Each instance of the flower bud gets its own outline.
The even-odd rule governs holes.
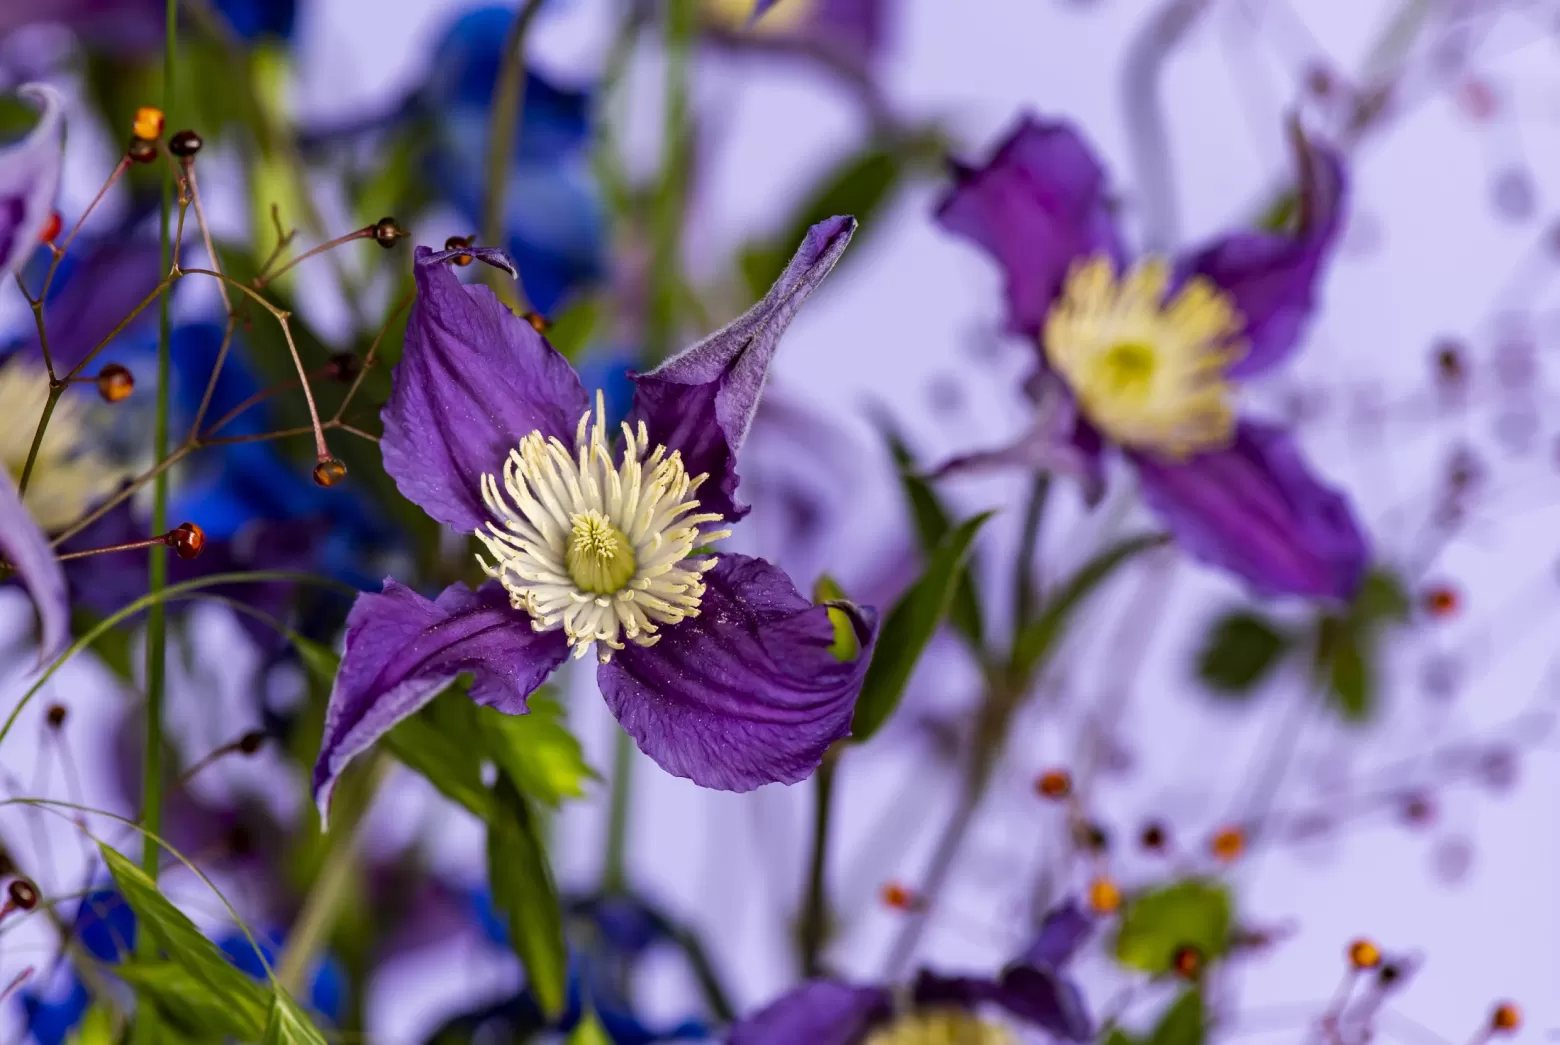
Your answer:
[[[61,728],[66,720],[68,712],[65,705],[57,703],[49,706],[46,717],[49,728],[57,730]]]
[[[40,235],[40,243],[53,243],[62,229],[62,218],[58,211],[52,211]]]
[[[374,238],[379,245],[387,249],[393,247],[397,241],[407,235],[398,225],[395,218],[391,216],[387,216],[380,219],[375,226]]]
[[[313,478],[317,485],[324,487],[334,486],[346,477],[347,471],[345,464],[335,457],[328,457],[319,461],[313,470]]]
[[[1088,891],[1088,904],[1096,913],[1104,915],[1114,913],[1121,905],[1122,897],[1118,886],[1109,877],[1099,876],[1091,882]]]
[[[1054,769],[1044,772],[1036,781],[1035,787],[1038,794],[1047,799],[1058,800],[1068,797],[1071,793],[1071,782],[1069,774],[1065,770]]]
[[[1215,859],[1226,864],[1234,862],[1244,853],[1246,841],[1243,830],[1237,826],[1228,826],[1216,832],[1210,842],[1210,849]]]
[[[185,522],[169,533],[169,544],[182,559],[192,559],[198,556],[203,549],[206,537],[201,527],[191,522]]]
[[[117,364],[108,364],[103,367],[96,379],[99,395],[106,403],[118,403],[129,397],[134,391],[134,376],[125,366]]]
[[[1360,971],[1376,968],[1381,964],[1382,956],[1378,947],[1370,940],[1363,938],[1358,938],[1351,943],[1348,950],[1348,958],[1351,966],[1355,969]]]
[[[1493,1010],[1491,1018],[1491,1029],[1498,1033],[1513,1033],[1521,1027],[1521,1013],[1518,1007],[1510,1002],[1502,1002]]]
[[[127,155],[131,161],[136,163],[147,164],[155,161],[158,151],[157,146],[154,141],[139,137],[133,137],[127,148]]]
[[[172,154],[182,159],[192,157],[200,151],[203,145],[203,140],[199,133],[190,129],[185,129],[177,132],[169,139],[168,148]]]
[[[24,911],[31,911],[36,907],[40,899],[37,887],[31,880],[24,878],[12,879],[8,886],[8,895],[11,906]]]
[[[160,137],[163,131],[165,118],[162,111],[154,107],[142,107],[137,109],[132,126],[134,137],[150,141],[154,141]]]

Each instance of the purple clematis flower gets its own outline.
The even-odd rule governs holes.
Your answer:
[[[40,121],[24,139],[0,153],[0,286],[30,257],[52,212],[60,176],[63,135],[62,99],[54,89],[41,85],[27,85],[19,92],[41,108]],[[32,596],[40,618],[41,655],[46,659],[61,651],[69,636],[69,617],[64,576],[47,539],[23,505],[11,475],[0,476],[0,558],[9,563]]]
[[[883,49],[887,35],[890,0],[712,0],[704,0],[706,13],[717,29],[739,33],[751,42],[767,42],[780,50],[800,48],[813,51],[851,68],[862,69],[869,65]]]
[[[323,812],[343,765],[466,671],[473,673],[472,699],[512,714],[525,713],[528,694],[569,656],[597,649],[599,684],[610,708],[643,751],[668,771],[707,787],[737,791],[807,777],[831,742],[846,735],[877,627],[873,610],[842,605],[862,645],[858,658],[842,662],[829,650],[835,638],[828,610],[803,598],[783,572],[761,559],[705,551],[749,510],[736,500],[736,457],[751,425],[779,338],[802,303],[833,267],[855,231],[854,218],[834,218],[814,226],[774,288],[744,316],[648,373],[634,375],[635,402],[615,446],[599,392],[594,409],[575,372],[547,342],[484,287],[461,285],[446,262],[463,252],[508,269],[500,250],[416,251],[418,297],[384,414],[383,463],[401,491],[435,519],[480,538],[491,556],[481,564],[493,579],[474,591],[457,583],[431,601],[391,579],[381,593],[360,595],[349,617],[344,655],[330,701],[313,789]]]
[[[1232,382],[1271,370],[1296,348],[1316,301],[1316,285],[1340,229],[1347,185],[1340,157],[1294,131],[1299,170],[1299,219],[1294,234],[1238,232],[1174,259],[1129,259],[1109,203],[1105,171],[1071,125],[1025,117],[983,167],[956,169],[956,184],[937,209],[943,227],[985,248],[1004,270],[1009,329],[1040,342],[1036,424],[1014,445],[949,462],[943,473],[1009,465],[1063,471],[1084,479],[1086,497],[1096,499],[1103,485],[1102,456],[1107,445],[1117,447],[1136,468],[1146,500],[1190,553],[1244,579],[1259,593],[1338,599],[1351,598],[1364,576],[1370,550],[1345,497],[1313,476],[1287,431],[1235,416]]]
[[[999,1027],[986,1022],[978,1010],[999,1009],[1006,1017],[1064,1040],[1082,1042],[1092,1039],[1093,1031],[1080,989],[1062,973],[1093,927],[1089,918],[1070,900],[1049,912],[1034,943],[993,978],[943,977],[922,970],[908,992],[908,1004],[896,1011],[895,994],[888,986],[855,986],[830,979],[806,982],[730,1029],[727,1045],[862,1045],[882,1030],[887,1041],[997,1042],[1011,1040]]]

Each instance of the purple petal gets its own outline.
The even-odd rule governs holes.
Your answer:
[[[1080,990],[1076,984],[1060,976],[1052,969],[1019,964],[1005,970],[991,999],[1016,1017],[1063,1039],[1082,1042],[1093,1038],[1093,1028]]]
[[[345,650],[329,702],[323,738],[313,777],[314,796],[324,817],[335,780],[350,759],[365,750],[399,722],[416,712],[463,672],[475,673],[470,693],[475,701],[511,714],[525,714],[528,695],[565,659],[568,649],[561,630],[536,633],[526,612],[511,608],[508,596],[497,582],[488,582],[474,592],[460,584],[451,585],[433,602],[391,579],[385,580],[383,594],[360,594],[348,617]]]
[[[992,254],[1005,275],[1009,330],[1037,337],[1072,264],[1077,260],[1104,253],[1119,261],[1123,255],[1116,224],[1108,204],[1106,174],[1080,134],[1067,122],[1044,122],[1027,115],[982,168],[955,167],[955,186],[937,207],[936,218],[945,229],[975,242]]]
[[[734,500],[738,479],[735,459],[754,419],[773,356],[781,338],[804,301],[823,281],[844,251],[857,227],[854,217],[834,217],[812,227],[783,273],[762,300],[736,320],[645,374],[633,375],[637,387],[629,424],[646,421],[651,445],[660,444],[680,452],[689,474],[709,473],[710,479],[700,490],[700,510],[720,513],[725,519],[741,518],[749,509]]]
[[[423,260],[419,251],[419,260],[427,265],[440,264],[455,258],[469,257],[505,272],[512,278],[518,279],[518,272],[507,252],[499,248],[485,247],[458,247],[430,253]]]
[[[21,27],[39,23],[64,25],[95,47],[100,47],[119,54],[159,50],[164,39],[164,0],[6,0],[0,7],[0,38]]]
[[[49,542],[23,505],[11,477],[0,473],[0,556],[13,567],[16,575],[28,590],[34,602],[40,620],[40,661],[53,659],[69,641],[69,610],[65,577]]]
[[[1244,578],[1259,593],[1348,600],[1358,588],[1368,564],[1369,547],[1345,496],[1315,479],[1287,433],[1275,426],[1245,420],[1238,426],[1234,443],[1230,448],[1196,456],[1181,465],[1132,454],[1141,476],[1145,501],[1164,518],[1179,543],[1192,555]]]
[[[0,152],[0,282],[8,282],[12,273],[32,255],[52,214],[60,177],[63,143],[63,100],[54,88],[39,83],[21,87],[18,93],[37,104],[40,110],[39,121],[28,135],[18,143]]]
[[[666,771],[712,789],[746,791],[771,782],[794,783],[811,774],[832,742],[848,735],[854,707],[876,633],[876,613],[862,609],[853,619],[862,650],[853,661],[839,662],[829,650],[835,635],[826,608],[804,600],[783,572],[762,559],[725,554],[708,574],[699,616],[663,628],[661,641],[649,647],[629,643],[598,669],[598,683],[611,710],[644,751]]]
[[[383,411],[384,430],[381,446],[384,465],[402,493],[433,518],[461,531],[476,531],[489,516],[480,496],[480,475],[499,472],[506,455],[527,434],[537,429],[572,446],[576,424],[587,408],[587,397],[573,369],[530,324],[510,311],[486,286],[460,284],[450,266],[437,260],[452,253],[417,247],[415,269],[418,297],[409,321],[403,355],[393,374],[391,395]],[[477,249],[453,253],[485,253]]]
[[[1300,225],[1294,236],[1239,232],[1212,243],[1178,263],[1180,275],[1204,275],[1229,293],[1243,318],[1247,352],[1229,368],[1230,377],[1252,377],[1282,362],[1297,345],[1316,304],[1317,284],[1342,226],[1348,184],[1341,156],[1326,146],[1308,143],[1297,134],[1296,146],[1300,172]]]
[[[815,7],[804,33],[821,48],[857,66],[865,65],[881,52],[887,35],[887,3],[883,0],[815,0]]]
[[[82,257],[67,279],[58,281],[47,308],[50,352],[56,369],[67,370],[76,365],[113,331],[120,321],[149,296],[160,280],[160,247],[156,240],[144,238],[106,239],[89,246],[79,238],[72,244],[71,255]],[[116,344],[130,343],[136,330],[155,323],[157,309],[147,308],[122,332]],[[21,351],[41,363],[43,351],[35,335]],[[99,362],[114,360],[112,346]]]
[[[1078,481],[1085,504],[1093,508],[1102,498],[1105,490],[1104,447],[1099,433],[1082,415],[1057,381],[1046,378],[1039,397],[1031,424],[1015,441],[1003,447],[956,456],[941,464],[933,473],[934,480],[959,475],[979,475],[1008,470],[1043,471],[1069,476]]]
[[[889,991],[878,987],[856,987],[836,981],[822,980],[804,983],[755,1014],[735,1024],[729,1032],[728,1045],[858,1045],[876,1025],[890,1017],[892,1008]]]
[[[1047,912],[1036,939],[1019,959],[1021,963],[1034,966],[1058,968],[1068,963],[1079,947],[1092,933],[1093,921],[1075,901],[1068,900]]]

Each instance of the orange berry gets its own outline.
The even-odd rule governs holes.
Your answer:
[[[1173,957],[1173,967],[1177,975],[1186,980],[1193,981],[1199,978],[1203,967],[1203,957],[1201,952],[1197,947],[1190,945],[1183,945],[1177,949]]]
[[[1035,789],[1040,796],[1053,800],[1058,800],[1068,797],[1072,791],[1070,775],[1064,770],[1054,769],[1042,773],[1035,782]]]
[[[1119,909],[1122,899],[1119,887],[1108,877],[1101,876],[1094,879],[1089,886],[1088,895],[1089,906],[1098,914],[1110,914]]]
[[[317,485],[324,487],[329,487],[337,484],[347,476],[347,469],[345,464],[338,459],[331,457],[320,460],[313,470],[313,478]]]
[[[1221,829],[1212,836],[1210,847],[1213,856],[1222,863],[1231,863],[1238,859],[1244,852],[1246,840],[1243,830],[1236,826],[1229,826]]]
[[[1457,591],[1448,585],[1437,585],[1426,590],[1423,596],[1423,607],[1430,616],[1439,619],[1446,619],[1455,614],[1459,608],[1460,600]]]
[[[531,325],[534,330],[539,334],[543,334],[553,325],[541,313],[533,311],[528,311],[522,315],[522,318]]]
[[[164,126],[164,115],[162,111],[154,107],[141,107],[136,112],[133,123],[133,133],[135,137],[149,141],[154,141],[161,136]]]
[[[135,384],[133,374],[124,366],[117,364],[108,364],[99,372],[96,381],[100,397],[105,401],[111,403],[121,402],[133,393]]]
[[[895,882],[890,882],[883,886],[881,892],[881,898],[884,905],[892,909],[902,911],[912,910],[918,903],[918,899],[913,891],[902,884]]]
[[[1491,1018],[1491,1026],[1494,1031],[1504,1033],[1513,1033],[1521,1027],[1521,1013],[1519,1008],[1511,1002],[1502,1002],[1493,1010]]]
[[[1351,966],[1358,970],[1366,970],[1375,968],[1380,965],[1382,958],[1379,948],[1370,940],[1363,938],[1358,938],[1351,943],[1348,950],[1348,956]]]
[[[59,234],[62,228],[62,219],[58,211],[53,211],[50,215],[40,235],[40,243],[52,243]]]
[[[185,522],[169,533],[169,544],[182,559],[192,559],[198,556],[202,550],[206,541],[206,535],[200,526],[191,522]]]

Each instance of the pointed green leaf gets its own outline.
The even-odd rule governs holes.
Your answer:
[[[1358,725],[1369,720],[1376,709],[1377,701],[1373,666],[1367,658],[1367,649],[1374,650],[1374,645],[1358,635],[1344,634],[1332,645],[1328,681],[1331,704],[1346,722]]]
[[[313,675],[326,686],[333,684],[340,665],[340,656],[333,650],[319,643],[315,642],[293,632],[289,632],[288,637],[308,672]]]
[[[1228,948],[1233,916],[1231,898],[1226,885],[1211,879],[1191,878],[1143,893],[1133,898],[1125,907],[1115,941],[1115,956],[1122,965],[1156,975],[1171,971],[1177,951],[1186,946],[1193,946],[1209,961],[1222,956]]]
[[[166,898],[140,868],[110,847],[100,844],[102,856],[120,892],[137,917],[138,924],[153,937],[166,954],[203,986],[212,997],[258,1033],[265,1008],[264,992],[256,983],[231,964],[217,945],[205,937],[188,917]]]
[[[1206,1036],[1206,1022],[1204,1001],[1200,989],[1188,988],[1165,1011],[1149,1039],[1149,1045],[1202,1045]]]
[[[831,605],[827,608],[835,640],[830,647],[831,654],[838,660],[844,662],[853,661],[860,653],[860,643],[851,616],[843,609]],[[846,602],[847,598],[841,586],[828,573],[819,577],[814,587],[812,601],[817,604]]]
[[[444,795],[482,819],[488,819],[492,813],[491,796],[482,778],[483,744],[476,727],[476,706],[462,693],[445,691],[417,713],[398,724],[384,738],[384,743],[397,760],[424,777]]]
[[[576,1026],[567,1040],[567,1045],[612,1045],[612,1041],[601,1024],[593,1009],[587,1009],[586,1013]]]
[[[566,798],[583,797],[585,780],[600,779],[585,761],[581,745],[566,725],[562,705],[539,689],[528,699],[529,713],[521,716],[508,715],[490,708],[476,708],[478,734],[499,767],[527,797],[555,808]]]
[[[264,1045],[326,1045],[325,1038],[299,1006],[285,991],[279,987],[274,990],[262,1041]]]
[[[229,1037],[248,1042],[255,1041],[262,1032],[266,1010],[263,989],[245,977],[244,981],[252,990],[237,1002],[212,990],[204,980],[194,975],[183,965],[168,961],[125,962],[115,968],[115,974],[131,986],[138,996],[150,1002],[167,1022],[186,1036],[204,1039]]]
[[[1015,637],[1011,660],[1012,680],[1020,687],[1027,685],[1035,670],[1053,651],[1074,614],[1093,593],[1121,567],[1141,553],[1161,547],[1169,540],[1164,535],[1155,534],[1126,538],[1101,552],[1082,566],[1047,602],[1035,619]]]
[[[1350,616],[1358,626],[1373,630],[1378,624],[1404,623],[1410,618],[1412,606],[1401,581],[1395,574],[1383,569],[1378,569],[1367,575],[1350,608]]]
[[[1276,666],[1292,645],[1293,639],[1258,614],[1246,611],[1234,611],[1215,621],[1198,656],[1196,671],[1198,677],[1213,694],[1225,697],[1243,697],[1251,694]]]
[[[506,774],[501,774],[493,787],[491,802],[493,809],[488,832],[488,873],[495,903],[506,915],[511,946],[524,964],[528,983],[545,1012],[554,1018],[563,1012],[566,997],[567,959],[561,905],[548,861],[530,807]]]
[[[1112,1027],[1105,1039],[1105,1045],[1142,1045],[1141,1040],[1119,1027]]]
[[[924,573],[894,605],[885,618],[858,699],[852,725],[852,740],[863,744],[883,725],[897,707],[918,660],[946,615],[976,534],[993,513],[988,511],[971,518],[952,531],[931,556]]]
[[[107,1004],[100,1002],[91,1006],[76,1028],[71,1039],[72,1045],[116,1045],[119,1028],[119,1018],[113,1008]]]

